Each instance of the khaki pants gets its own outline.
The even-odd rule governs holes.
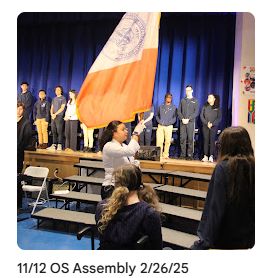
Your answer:
[[[93,141],[94,141],[93,137],[94,129],[89,129],[85,126],[86,125],[82,123],[81,126],[83,130],[84,138],[84,147],[94,148],[93,147]]]
[[[45,118],[41,118],[43,119],[36,119],[36,123],[38,135],[38,140],[39,144],[48,143],[48,124],[46,124]]]
[[[166,126],[158,125],[156,136],[156,145],[160,147],[161,147],[161,156],[165,157],[163,158],[169,157],[169,150],[171,142],[172,136],[173,125]],[[163,153],[163,148],[164,138],[165,140],[164,152]]]

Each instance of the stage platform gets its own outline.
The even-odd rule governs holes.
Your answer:
[[[65,177],[78,174],[78,168],[74,167],[75,164],[79,163],[80,159],[101,160],[103,156],[99,153],[86,153],[78,151],[73,152],[63,151],[55,151],[40,149],[35,150],[37,151],[25,151],[25,161],[24,165],[38,166],[45,167],[49,168],[49,177],[54,177],[54,172],[58,167],[58,176],[61,178],[65,178]],[[140,164],[141,168],[156,169],[179,171],[190,172],[204,174],[212,174],[216,163],[202,162],[198,160],[194,160],[190,161],[168,158],[170,159],[162,159],[158,161],[140,160]]]

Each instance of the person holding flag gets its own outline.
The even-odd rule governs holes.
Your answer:
[[[128,163],[132,163],[139,167],[139,161],[134,160],[134,155],[140,148],[138,141],[138,137],[143,131],[145,127],[143,120],[136,126],[134,130],[130,141],[128,145],[122,143],[127,139],[128,133],[125,124],[120,121],[115,120],[109,123],[107,127],[104,131],[101,137],[100,142],[100,150],[102,151],[104,167],[105,167],[105,177],[104,181],[102,185],[101,194],[102,200],[110,197],[114,189],[114,185],[112,179],[112,174],[115,168],[119,166]]]

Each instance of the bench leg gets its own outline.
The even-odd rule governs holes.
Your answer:
[[[94,236],[94,232],[92,228],[91,233],[91,246],[92,250],[95,250],[95,244],[94,239],[95,241]]]

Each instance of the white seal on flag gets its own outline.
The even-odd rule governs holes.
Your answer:
[[[137,14],[133,13],[128,13],[124,15],[124,16],[104,47],[102,51],[103,55],[104,55],[111,60],[116,61],[126,60],[136,55],[143,47],[146,31],[146,26],[144,22]]]

